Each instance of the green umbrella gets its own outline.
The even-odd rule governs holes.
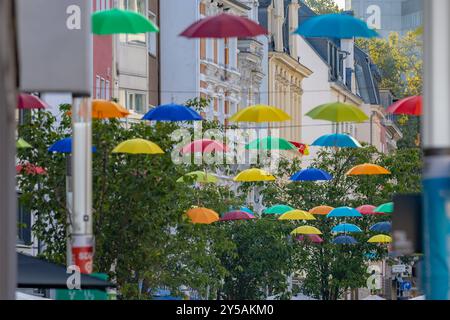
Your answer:
[[[369,119],[369,118],[362,110],[357,107],[353,105],[336,102],[334,103],[329,103],[318,106],[311,110],[306,115],[313,119],[320,120],[325,120],[333,122],[363,122]]]
[[[275,214],[280,215],[293,210],[295,209],[287,205],[275,205],[263,211],[264,214]]]
[[[269,136],[261,139],[257,139],[253,141],[247,145],[245,147],[246,150],[260,150],[258,149],[267,150],[297,150],[297,148],[287,140],[281,138],[273,137]]]
[[[215,175],[204,173],[206,172],[200,171],[195,171],[186,174],[178,179],[177,182],[186,182],[190,180],[190,179],[194,179],[194,182],[201,183],[217,183],[218,181],[217,177]]]
[[[393,213],[394,209],[394,205],[393,202],[389,202],[381,205],[375,209],[374,210],[375,213]]]
[[[32,146],[27,142],[21,138],[19,138],[16,143],[16,147],[17,149],[21,149],[32,148]]]
[[[144,16],[136,12],[127,10],[122,10],[115,8],[114,9],[95,12],[92,16],[92,33],[99,35],[122,34],[127,33],[134,34],[138,33],[159,32],[159,28]]]

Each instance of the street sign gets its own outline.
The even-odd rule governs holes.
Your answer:
[[[412,287],[412,286],[411,282],[407,281],[405,281],[401,283],[401,290],[404,291],[410,291]]]
[[[404,273],[406,270],[406,265],[393,265],[392,268],[392,273]]]

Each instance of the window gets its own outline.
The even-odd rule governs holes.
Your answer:
[[[145,94],[138,93],[127,91],[126,94],[126,104],[127,108],[136,112],[137,113],[143,114],[147,112],[147,109],[145,101],[146,101],[146,97]]]
[[[120,8],[123,9],[137,12],[145,16],[146,16],[146,0],[120,0]],[[124,42],[132,44],[142,45],[146,45],[146,35],[142,33],[140,34],[121,34],[119,38],[121,42]]]
[[[95,89],[96,95],[95,94],[96,99],[100,99],[101,95],[101,83],[100,76],[96,76],[96,85]]]
[[[153,32],[152,33],[148,33],[148,50],[149,54],[156,57],[157,55],[157,33]],[[148,13],[148,17],[156,26],[156,15],[150,11]]]
[[[105,99],[106,98],[106,94],[105,79],[103,78],[101,78],[100,91],[100,97],[101,99]]]
[[[105,96],[105,99],[109,100],[111,98],[110,95],[110,81],[108,80],[106,80]]]
[[[25,245],[31,244],[31,215],[30,211],[26,208],[19,202],[18,207],[18,214],[17,219],[18,223],[17,242],[21,244],[27,244]]]

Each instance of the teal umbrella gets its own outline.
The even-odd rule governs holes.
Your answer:
[[[280,215],[293,210],[295,209],[287,205],[276,205],[262,211],[265,214],[275,214]]]
[[[388,202],[390,203],[386,203],[379,206],[375,209],[374,210],[375,213],[393,213],[394,210],[394,206],[393,202]]]
[[[122,10],[115,8],[114,9],[95,12],[92,16],[92,33],[99,35],[122,34],[132,34],[152,32],[159,32],[159,28],[144,16],[134,11]]]
[[[296,150],[297,148],[292,144],[288,141],[282,138],[274,137],[268,136],[270,137],[260,138],[262,139],[257,139],[253,141],[244,147],[247,150]]]

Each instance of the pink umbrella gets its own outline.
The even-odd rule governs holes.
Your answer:
[[[256,219],[256,217],[249,213],[244,211],[233,211],[231,212],[225,213],[224,216],[218,221],[228,221],[243,220],[247,220]]]
[[[182,154],[191,153],[203,153],[222,152],[226,152],[228,151],[228,147],[220,142],[219,142],[215,140],[205,139],[200,139],[202,140],[197,140],[185,146],[181,149]]]
[[[378,213],[374,212],[374,211],[376,207],[372,205],[363,205],[355,209],[363,215],[380,215],[380,213]]]
[[[42,175],[47,174],[47,172],[43,167],[37,166],[33,164],[29,163],[24,163],[26,164],[20,164],[16,166],[16,173],[19,174],[24,173],[30,175]]]
[[[311,242],[317,244],[319,244],[323,242],[324,240],[318,235],[306,235]],[[301,235],[297,237],[296,240],[300,241],[304,241],[305,240],[305,236],[303,235]]]
[[[47,108],[47,104],[41,100],[36,96],[22,93],[23,94],[19,94],[17,108],[20,109],[43,109]]]

